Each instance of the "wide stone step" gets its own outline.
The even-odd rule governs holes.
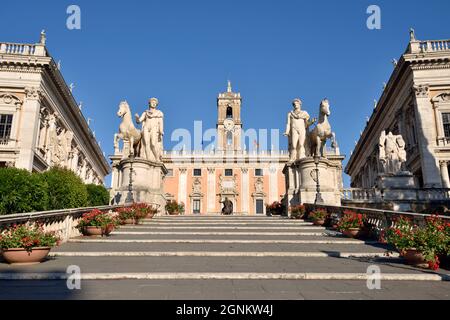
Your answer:
[[[362,245],[369,244],[376,244],[376,241],[364,241],[341,238],[325,237],[318,239],[311,239],[311,237],[302,239],[267,239],[267,237],[262,237],[262,239],[255,239],[256,236],[252,236],[251,239],[236,239],[236,237],[232,239],[220,238],[217,236],[213,239],[209,238],[199,239],[197,235],[196,238],[187,238],[180,235],[179,238],[172,236],[168,238],[154,236],[151,240],[147,235],[142,237],[134,236],[131,238],[124,236],[116,235],[118,236],[105,238],[85,238],[87,237],[70,239],[68,242],[73,243],[126,243],[132,244],[139,243],[205,243],[234,244],[268,244],[272,243],[283,244],[338,244],[342,245],[347,244],[358,244]]]
[[[249,232],[256,231],[277,231],[281,232],[286,231],[309,231],[326,230],[326,227],[314,226],[261,226],[257,227],[253,226],[190,226],[192,225],[184,226],[165,226],[153,225],[149,224],[147,225],[126,225],[120,226],[117,230],[121,231],[128,230],[150,230],[173,231],[187,231],[189,230],[194,232],[201,230],[228,231],[240,231],[244,232],[249,231]]]
[[[363,257],[347,258],[291,257],[167,257],[77,257],[58,257],[37,265],[27,266],[12,266],[5,264],[0,264],[0,273],[17,273],[66,272],[68,266],[75,265],[79,266],[82,273],[170,273],[174,274],[183,273],[242,273],[255,274],[260,273],[325,274],[338,274],[351,273],[366,274],[369,266],[378,265],[382,274],[399,274],[434,275],[447,274],[443,271],[434,272],[419,269],[405,265],[400,261],[388,259],[384,262],[379,259]]]
[[[240,236],[238,237],[247,236],[275,236],[279,237],[298,236],[325,236],[328,234],[323,231],[325,230],[313,231],[299,231],[295,232],[291,231],[280,232],[262,231],[235,232],[231,231],[169,231],[142,230],[119,230],[112,233],[112,235],[147,235],[151,236],[168,235],[172,235],[176,236],[180,235],[199,236]]]
[[[133,243],[131,246],[130,243],[106,242],[98,242],[81,243],[72,242],[66,243],[59,247],[52,249],[52,252],[71,252],[78,251],[90,252],[94,251],[101,252],[107,252],[118,251],[125,252],[148,251],[161,251],[165,252],[188,251],[227,251],[250,252],[263,252],[267,251],[274,252],[342,252],[369,252],[382,253],[386,252],[386,247],[380,244],[370,245],[364,245],[364,243],[359,242],[356,244],[347,243],[343,244],[338,244],[334,243],[330,244],[301,244],[295,243],[291,244],[267,243],[263,244],[255,243],[233,243],[229,244],[217,243]]]

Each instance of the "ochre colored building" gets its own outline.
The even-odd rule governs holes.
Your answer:
[[[282,170],[288,159],[288,151],[278,151],[246,150],[242,143],[244,137],[243,124],[241,117],[241,109],[242,99],[239,93],[233,92],[229,81],[227,91],[219,94],[217,101],[217,146],[208,151],[165,151],[163,160],[169,172],[164,180],[164,191],[167,199],[174,199],[185,204],[185,214],[217,214],[221,212],[222,202],[226,197],[234,203],[234,213],[245,214],[266,214],[265,205],[281,200],[285,193],[285,181]]]

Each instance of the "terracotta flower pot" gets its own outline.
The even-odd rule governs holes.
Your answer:
[[[109,236],[114,229],[114,225],[110,225],[106,226],[103,230],[103,235],[108,236]]]
[[[421,267],[428,268],[428,264],[425,261],[423,254],[416,249],[414,248],[409,248],[411,249],[406,249],[403,256],[405,259],[407,264],[412,265],[417,267]]]
[[[344,230],[343,233],[345,235],[352,238],[356,238],[359,234],[360,233],[360,229],[358,228],[349,228],[351,229]]]
[[[11,264],[37,264],[43,261],[48,255],[51,248],[49,247],[35,247],[29,252],[22,248],[17,248],[3,249],[2,254],[5,261]]]
[[[103,234],[102,228],[101,227],[91,226],[84,226],[81,231],[84,236],[102,236]]]
[[[321,220],[313,220],[313,224],[317,226],[321,226],[324,225],[325,221],[324,219],[319,219]]]
[[[132,225],[136,224],[136,220],[132,218],[127,219],[123,220],[123,223],[127,225]]]

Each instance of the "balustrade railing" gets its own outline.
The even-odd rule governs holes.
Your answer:
[[[305,204],[307,214],[308,213],[316,209],[325,209],[328,213],[333,214],[337,220],[344,214],[344,211],[348,210],[362,214],[366,217],[365,221],[374,231],[378,233],[387,228],[396,226],[399,217],[404,217],[410,220],[413,225],[424,226],[426,222],[426,219],[431,217],[431,215],[407,212],[394,211],[377,209],[363,208],[344,206],[337,206],[313,204]],[[442,216],[440,217],[450,223],[450,216]]]
[[[383,202],[383,196],[389,192],[389,189],[385,189],[383,190],[375,188],[368,189],[358,188],[346,188],[341,190],[341,200],[353,201],[358,202],[358,201],[371,202]],[[417,201],[437,201],[450,200],[450,189],[444,188],[421,188],[419,189],[415,189],[416,194],[415,199]],[[391,198],[390,198],[390,200],[396,200]]]
[[[95,209],[112,211],[114,209],[130,205],[115,205],[111,206],[107,206],[91,207],[68,209],[47,211],[27,213],[0,215],[0,230],[15,224],[32,223],[37,222],[42,223],[45,231],[54,231],[61,237],[61,241],[65,243],[68,239],[81,235],[76,227],[83,214]]]
[[[0,42],[0,54],[24,55],[41,56],[45,56],[45,48],[43,45],[37,44],[24,44],[14,43]]]

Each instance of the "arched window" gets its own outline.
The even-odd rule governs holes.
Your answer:
[[[228,106],[226,110],[226,118],[233,118],[233,111],[231,106]]]

